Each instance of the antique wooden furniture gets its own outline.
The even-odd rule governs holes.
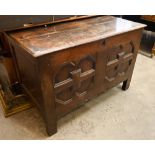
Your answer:
[[[2,32],[1,34],[0,32],[0,103],[5,117],[7,117],[27,109],[31,108],[33,105],[29,98],[26,94],[24,90],[21,85],[21,84],[18,83],[18,78],[17,80],[16,72],[14,67],[14,63],[11,55],[9,45],[7,39]]]
[[[104,92],[122,82],[123,82],[122,90],[125,90],[129,87],[138,50],[142,31],[145,25],[110,16],[102,16],[65,23],[61,23],[53,25],[42,26],[35,28],[10,32],[7,34],[9,39],[11,49],[16,61],[16,66],[18,70],[18,79],[23,85],[27,93],[36,104],[41,112],[45,120],[48,134],[51,135],[57,132],[57,119],[71,111],[99,94]]]
[[[29,99],[21,85],[16,81],[18,81],[16,75],[15,69],[14,68],[14,64],[12,59],[11,54],[9,51],[9,45],[6,38],[4,36],[2,32],[0,35],[0,103],[5,116],[6,117],[11,116],[11,115],[24,110],[28,109],[32,107],[32,103]]]
[[[48,15],[44,16],[38,15],[30,15],[32,16],[26,15],[0,15],[0,67],[0,104],[2,105],[2,109],[4,113],[5,117],[7,117],[18,112],[28,109],[33,106],[31,101],[30,101],[22,87],[22,86],[17,77],[18,72],[13,60],[14,56],[10,51],[10,47],[6,36],[5,35],[6,31],[11,30],[24,29],[41,25],[51,24],[60,22],[64,22],[73,20],[77,20],[85,18],[89,18],[91,16],[77,15]]]

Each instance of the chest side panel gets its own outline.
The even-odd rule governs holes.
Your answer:
[[[10,46],[12,54],[14,59],[14,63],[16,67],[17,70],[18,80],[23,86],[25,90],[30,97],[33,101],[35,103],[36,103],[39,108],[42,109],[42,104],[40,104],[41,99],[40,90],[40,86],[39,79],[38,77],[40,76],[38,72],[37,60],[26,53],[25,49],[24,49],[17,44],[11,40],[10,41]]]

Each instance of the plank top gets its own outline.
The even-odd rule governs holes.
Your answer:
[[[92,18],[69,22],[65,23],[61,23],[52,25],[47,25],[33,28],[24,30],[20,30],[12,32],[8,34],[16,41],[24,48],[25,48],[27,52],[29,52],[32,56],[37,57],[50,53],[77,46],[83,44],[95,41],[120,34],[123,33],[131,31],[145,27],[146,25],[126,20],[123,19],[110,16],[101,16],[97,17]]]

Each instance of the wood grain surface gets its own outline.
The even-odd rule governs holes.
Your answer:
[[[65,23],[39,27],[25,30],[26,31],[19,31],[13,32],[9,35],[13,38],[24,48],[28,50],[26,51],[28,52],[35,57],[44,55],[45,54],[52,52],[54,52],[68,48],[76,46],[90,42],[116,35],[123,33],[141,28],[142,28],[146,25],[128,21],[123,19],[117,18],[110,16],[100,16],[102,17],[98,17],[75,21]]]
[[[15,58],[15,62],[18,73],[18,77],[25,89],[27,93],[36,104],[43,116],[46,125],[47,133],[51,135],[57,132],[57,120],[61,117],[82,105],[86,102],[122,82],[122,89],[126,90],[129,88],[136,59],[143,29],[145,25],[128,21],[110,16],[102,16],[65,23],[61,23],[53,25],[49,25],[30,29],[11,32],[8,35],[8,37],[12,52]]]

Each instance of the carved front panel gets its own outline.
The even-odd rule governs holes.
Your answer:
[[[105,78],[108,84],[112,83],[116,81],[120,82],[119,79],[121,79],[126,76],[130,67],[131,66],[134,54],[134,44],[131,40],[131,42],[124,43],[114,46],[108,50],[108,54],[106,68],[106,74]]]
[[[56,102],[63,104],[67,104],[67,103],[72,101],[73,91],[73,81],[72,77],[70,73],[73,71],[75,66],[74,65],[71,61],[70,63],[64,63],[59,69],[56,74],[54,81],[55,85],[54,85],[56,97],[55,98]]]
[[[77,102],[80,100],[84,100],[87,95],[91,87],[93,86],[95,73],[95,60],[94,56],[88,55],[84,57],[83,57],[79,60],[72,61],[61,64],[55,74],[54,79],[55,100],[55,102],[58,104],[65,105],[72,104],[73,102]]]
[[[90,56],[88,56],[82,59],[81,60],[78,66],[78,68],[82,69],[81,70],[81,74],[80,76],[79,87],[77,89],[77,94],[79,95],[84,93],[88,93],[87,92],[91,86],[92,86],[94,82],[95,70],[95,61],[94,57]]]

